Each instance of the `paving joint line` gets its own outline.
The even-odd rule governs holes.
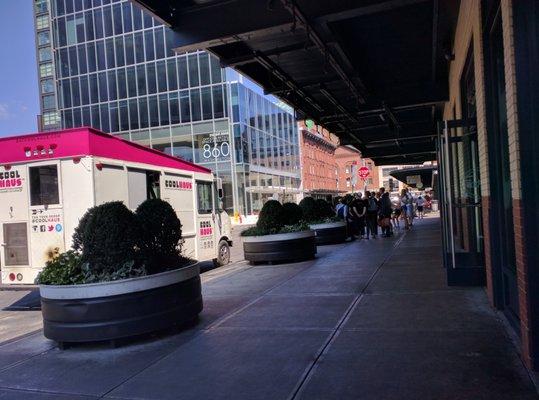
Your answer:
[[[46,390],[30,389],[16,388],[4,386],[0,386],[0,390],[1,389],[14,392],[25,393],[33,393],[46,394],[57,395],[70,396],[74,396],[91,399],[95,399],[98,398],[94,395],[82,394],[78,393],[55,391]]]
[[[283,285],[303,272],[311,266],[306,266],[283,281],[267,289],[247,303],[229,314],[225,315],[206,327],[204,331],[208,331],[217,327],[231,318],[262,299],[264,297],[271,291]]]
[[[250,305],[254,303],[263,297],[265,293],[286,282],[305,270],[309,267],[306,266],[288,279],[281,283],[274,286],[263,292],[263,294],[238,309],[233,311],[218,319],[206,327],[199,330],[189,339],[171,352],[160,357],[153,362],[149,364],[136,373],[114,386],[98,398],[101,399],[109,394],[122,385],[131,380],[162,360],[173,355],[177,351],[188,343],[217,326],[217,324],[221,323],[227,320]],[[248,270],[256,266],[250,266],[251,267],[244,270]]]
[[[306,370],[290,396],[287,398],[290,400],[296,399],[298,395],[314,372],[316,366],[323,356],[328,350],[330,346],[336,339],[339,333],[343,330],[342,327],[348,320],[351,314],[355,309],[363,297],[365,292],[377,275],[380,270],[393,255],[394,251],[402,242],[407,233],[405,231],[394,244],[387,256],[382,261],[373,273],[362,290],[352,302],[352,303],[347,309],[339,321],[331,334],[322,346],[314,360]]]
[[[26,338],[30,336],[34,335],[39,332],[42,331],[42,327],[38,329],[34,330],[6,340],[2,342],[0,342],[0,347],[13,343]]]

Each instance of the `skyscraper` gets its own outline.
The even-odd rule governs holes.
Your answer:
[[[176,34],[127,0],[34,0],[37,51],[41,102],[41,129],[46,130],[84,126],[91,126],[209,167],[222,179],[225,191],[224,207],[230,213],[252,214],[257,212],[267,197],[289,199],[300,189],[298,134],[292,110],[262,93],[255,86],[231,70],[223,69],[215,57],[203,52],[176,55],[173,51]]]

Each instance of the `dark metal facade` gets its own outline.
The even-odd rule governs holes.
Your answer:
[[[425,0],[355,0],[316,1],[308,0],[230,0],[226,1],[134,0],[154,14],[179,34],[175,46],[178,51],[205,49],[218,56],[223,65],[233,67],[262,85],[267,92],[279,96],[295,108],[301,118],[309,117],[341,137],[343,144],[352,144],[360,148],[365,156],[374,159],[377,164],[416,163],[435,159],[435,121],[440,118],[441,106],[448,96],[447,79],[447,64],[451,57],[451,39],[459,5],[459,1]]]

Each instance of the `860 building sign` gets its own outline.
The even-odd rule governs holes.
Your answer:
[[[202,161],[209,161],[213,159],[221,159],[229,157],[230,155],[229,133],[225,131],[217,131],[219,132],[212,133],[208,136],[202,139],[201,144],[201,155]]]

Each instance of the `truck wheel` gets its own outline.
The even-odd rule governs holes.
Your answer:
[[[214,261],[215,266],[222,266],[227,265],[230,261],[230,247],[227,241],[222,239],[219,243],[218,248],[218,256]]]

